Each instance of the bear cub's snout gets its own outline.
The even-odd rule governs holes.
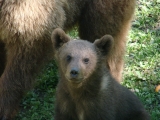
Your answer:
[[[76,79],[79,73],[79,70],[77,68],[73,68],[72,70],[71,68],[70,75],[71,79]]]

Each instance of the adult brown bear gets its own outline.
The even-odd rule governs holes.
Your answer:
[[[0,119],[12,119],[16,112],[20,101],[24,94],[32,85],[35,75],[43,64],[47,63],[52,57],[52,52],[53,50],[50,38],[51,33],[55,28],[60,27],[66,31],[70,29],[75,25],[78,25],[79,35],[82,39],[86,39],[92,42],[96,39],[99,38],[105,34],[111,34],[115,40],[115,44],[110,55],[107,60],[112,75],[120,81],[123,64],[123,57],[125,46],[126,41],[126,37],[134,11],[135,5],[135,0],[69,0],[0,0],[0,76]]]

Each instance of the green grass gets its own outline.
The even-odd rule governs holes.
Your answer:
[[[137,0],[137,6],[135,14],[135,19],[134,19],[132,28],[130,31],[127,46],[125,58],[125,65],[123,74],[124,78],[123,85],[130,89],[134,91],[136,95],[140,98],[144,105],[146,109],[150,114],[153,120],[160,120],[160,92],[156,94],[155,89],[156,85],[160,84],[160,27],[157,26],[160,24],[160,0]],[[21,103],[21,108],[16,120],[53,120],[54,109],[55,91],[55,85],[56,87],[58,77],[56,64],[53,62],[49,63],[38,78],[34,89],[27,94]],[[78,33],[76,29],[69,33],[72,37],[76,37]]]
[[[46,67],[42,72],[42,73],[38,78],[36,82],[35,88],[30,92],[29,92],[23,100],[21,104],[21,110],[19,114],[16,119],[17,120],[53,120],[54,108],[54,104],[55,96],[54,98],[55,92],[55,88],[57,84],[58,80],[57,66],[55,62],[54,61],[50,63],[46,66]]]
[[[138,6],[136,10],[136,16],[131,30],[129,36],[129,41],[128,41],[125,59],[126,61],[124,72],[124,80],[123,85],[124,85],[133,90],[134,90],[137,95],[141,99],[145,106],[145,107],[149,112],[152,118],[152,120],[159,120],[160,118],[160,93],[156,93],[155,90],[156,85],[160,84],[160,27],[158,27],[158,23],[160,23],[160,0],[153,0],[151,3],[151,0],[141,0],[141,2],[138,2]]]

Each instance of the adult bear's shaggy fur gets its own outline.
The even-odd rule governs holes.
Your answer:
[[[106,34],[110,34],[114,37],[115,41],[115,45],[112,50],[112,51],[107,60],[109,64],[109,68],[113,76],[120,81],[123,64],[123,57],[125,46],[127,33],[130,26],[130,22],[134,11],[135,5],[135,0],[68,0],[0,0],[0,76],[0,119],[11,119],[15,114],[17,110],[19,102],[23,96],[24,92],[30,88],[33,81],[35,75],[43,64],[48,62],[51,58],[53,49],[50,38],[51,33],[55,28],[60,27],[66,31],[72,28],[77,23],[79,27],[79,34],[82,39],[86,39],[92,41]]]

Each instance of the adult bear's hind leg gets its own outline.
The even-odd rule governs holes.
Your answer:
[[[50,55],[52,51],[52,45],[49,41],[47,44],[44,39],[43,43],[42,41],[37,41],[32,44],[32,46],[28,45],[15,44],[15,43],[6,46],[7,50],[7,61],[5,69],[0,79],[0,120],[12,120],[16,113],[20,102],[25,92],[31,88],[35,74],[37,73],[40,67],[50,59]]]
[[[126,45],[126,39],[127,39],[126,37],[130,27],[130,21],[129,21],[125,23],[121,29],[121,30],[115,37],[114,35],[114,40],[115,40],[113,48],[110,53],[107,57],[106,61],[109,67],[111,73],[114,78],[119,82],[123,81],[122,80],[122,75],[124,64],[124,57]]]
[[[116,80],[120,82],[122,78],[123,64],[123,57],[125,52],[126,38],[127,35],[130,27],[132,17],[134,12],[135,4],[135,0],[119,0],[121,1],[115,0],[93,0],[95,1],[90,1],[86,6],[83,11],[79,21],[79,34],[82,39],[88,40],[92,42],[95,40],[100,38],[106,34],[111,34],[114,38],[114,46],[106,60],[107,62],[107,66],[109,66],[110,71],[112,75]]]

